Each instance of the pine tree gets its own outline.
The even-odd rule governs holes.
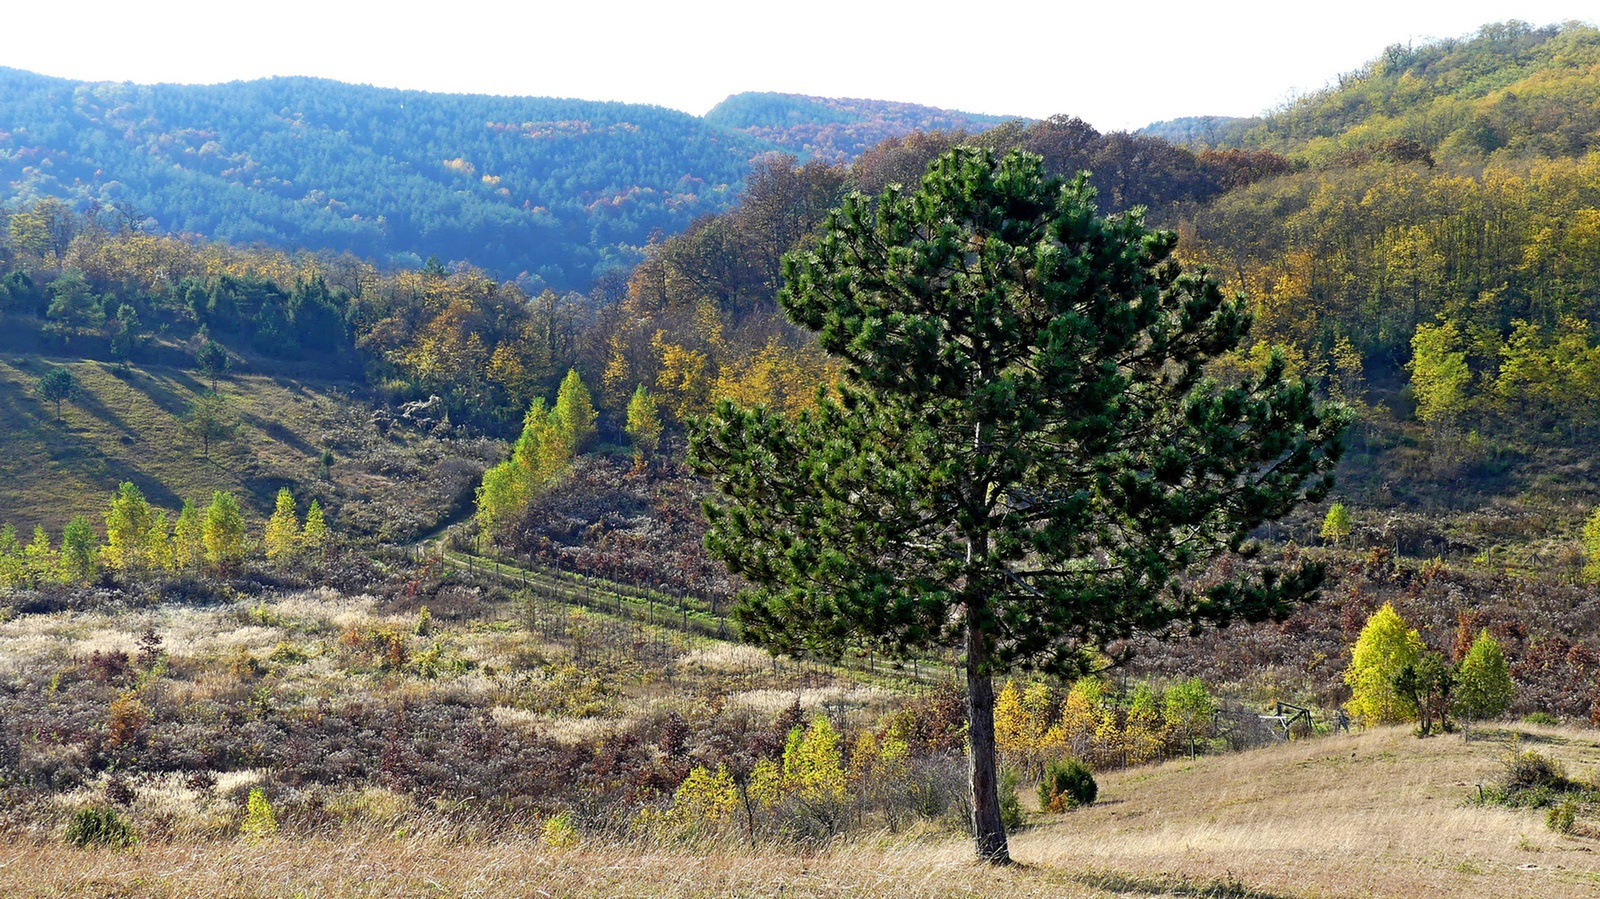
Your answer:
[[[864,643],[898,655],[956,644],[965,649],[973,829],[979,858],[1008,862],[995,761],[993,676],[1023,665],[1063,676],[1084,670],[1105,646],[1138,633],[1168,633],[1194,624],[1279,616],[1313,593],[1323,573],[1313,562],[1281,572],[1246,548],[1256,527],[1326,493],[1347,415],[1313,400],[1310,384],[1286,379],[1281,359],[1228,387],[1205,378],[1207,361],[1238,346],[1250,322],[1240,305],[1203,275],[1185,274],[1172,257],[1176,236],[1146,229],[1138,215],[1100,219],[1085,179],[1068,184],[1046,176],[1039,158],[1016,152],[999,163],[986,151],[961,147],[934,162],[914,195],[891,189],[875,202],[858,195],[846,200],[812,250],[786,258],[781,304],[844,364],[840,393],[792,416],[723,401],[692,433],[691,463],[719,489],[726,505],[709,510],[708,547],[753,585],[736,609],[745,637],[781,651],[836,654]],[[1234,580],[1196,590],[1185,577],[1213,559],[1245,550]]]
[[[625,429],[634,449],[635,466],[641,468],[657,451],[663,429],[655,399],[643,384],[639,384],[628,403]]]
[[[76,515],[64,528],[60,554],[61,578],[68,583],[86,584],[92,582],[99,577],[99,545],[92,523],[85,515]]]
[[[174,527],[173,540],[173,557],[175,570],[182,573],[192,573],[199,570],[205,559],[204,522],[202,515],[193,502],[185,500]]]
[[[309,556],[320,559],[326,555],[329,538],[322,507],[318,501],[313,498],[307,513],[300,542]]]
[[[202,535],[206,561],[220,573],[229,574],[245,557],[245,536],[243,520],[237,502],[230,492],[214,491],[212,502],[205,513]]]
[[[21,545],[15,527],[7,522],[0,530],[0,588],[13,588],[24,584],[26,579],[26,566]]]
[[[1498,642],[1489,633],[1483,628],[1460,663],[1456,694],[1457,713],[1470,720],[1481,720],[1497,717],[1508,709],[1515,694],[1515,689],[1504,654]]]
[[[574,454],[583,450],[595,433],[597,413],[593,405],[590,392],[584,384],[576,370],[569,370],[559,388],[553,412],[564,428],[568,439],[569,454]]]
[[[211,445],[232,435],[236,423],[225,399],[219,394],[211,392],[201,394],[193,400],[183,422],[183,431],[202,444],[203,457],[208,459]]]
[[[108,541],[104,553],[106,565],[120,571],[141,571],[150,566],[149,536],[153,520],[151,509],[143,494],[133,483],[125,481],[120,484],[104,516]]]
[[[1417,713],[1416,707],[1395,691],[1394,681],[1404,668],[1417,666],[1424,647],[1418,632],[1410,629],[1391,604],[1386,603],[1368,619],[1353,648],[1351,662],[1344,675],[1345,683],[1351,688],[1352,697],[1345,706],[1350,714],[1369,726],[1402,721]]]
[[[1352,522],[1351,517],[1343,503],[1334,503],[1330,507],[1325,517],[1320,534],[1322,538],[1337,544],[1341,543],[1348,539],[1352,532]]]
[[[57,422],[61,421],[61,403],[74,399],[82,391],[78,381],[68,368],[56,367],[48,370],[40,378],[36,386],[36,392],[40,398],[55,405]]]
[[[266,556],[269,561],[279,562],[292,560],[299,550],[300,524],[297,516],[294,499],[288,488],[281,488],[276,498],[275,510],[267,523],[263,541]]]
[[[225,349],[215,341],[207,337],[196,352],[195,357],[196,367],[211,383],[211,393],[216,394],[219,377],[231,367],[232,359]]]

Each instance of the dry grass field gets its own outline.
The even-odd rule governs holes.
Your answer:
[[[461,825],[429,827],[427,816],[396,821],[393,830],[368,826],[311,835],[146,843],[130,851],[76,850],[45,840],[0,848],[0,895],[21,897],[758,896],[1041,896],[1378,897],[1591,897],[1600,892],[1600,841],[1551,832],[1538,812],[1468,805],[1478,783],[1491,781],[1513,743],[1562,760],[1573,775],[1592,778],[1600,767],[1600,740],[1595,732],[1519,726],[1419,741],[1404,729],[1386,729],[1104,775],[1100,800],[1089,809],[1042,821],[1012,839],[1018,865],[1001,871],[970,863],[963,838],[934,832],[849,838],[816,853],[735,845],[673,848],[604,840],[558,849],[545,845],[537,828],[481,841]]]

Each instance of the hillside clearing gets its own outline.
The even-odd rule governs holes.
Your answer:
[[[265,518],[280,487],[289,486],[303,505],[318,497],[341,530],[392,540],[410,538],[448,517],[476,482],[485,462],[499,454],[498,444],[485,440],[450,440],[395,431],[381,436],[368,419],[365,404],[349,395],[355,384],[308,383],[282,377],[234,373],[218,384],[236,427],[232,437],[214,443],[207,459],[198,440],[184,432],[183,419],[194,399],[210,386],[191,371],[156,366],[119,368],[104,362],[0,356],[0,523],[13,523],[24,536],[40,523],[57,536],[63,523],[81,512],[96,521],[120,481],[133,481],[156,506],[175,513],[185,499],[203,500],[219,489],[237,493],[248,516]],[[35,396],[37,378],[55,364],[70,370],[81,387],[78,398],[62,404],[59,422],[54,407]],[[325,450],[334,452],[335,465],[324,475],[319,460]]]

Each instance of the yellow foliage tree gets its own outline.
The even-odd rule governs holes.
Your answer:
[[[275,562],[290,561],[299,551],[300,525],[295,508],[295,502],[288,488],[281,488],[277,495],[274,512],[267,522],[263,541],[267,560]]]
[[[1406,666],[1415,666],[1425,647],[1417,631],[1409,628],[1391,604],[1386,603],[1368,619],[1353,648],[1351,662],[1344,675],[1345,683],[1351,687],[1352,697],[1346,704],[1347,711],[1367,725],[1404,721],[1415,715],[1417,710],[1395,691],[1394,679]]]
[[[658,450],[663,428],[658,413],[656,400],[641,383],[636,389],[628,404],[625,430],[633,445],[635,465],[640,468]]]
[[[817,715],[803,730],[797,726],[790,734],[783,755],[783,774],[786,791],[806,801],[816,803],[835,801],[843,797],[846,781],[840,750],[841,735],[824,716]]]
[[[187,573],[197,571],[205,560],[205,547],[203,537],[203,522],[199,510],[191,501],[185,500],[174,528],[172,546],[174,567],[177,571]]]
[[[149,568],[149,538],[152,522],[151,509],[141,491],[134,484],[125,481],[121,483],[104,515],[108,541],[102,552],[105,563],[112,568],[125,571]]]

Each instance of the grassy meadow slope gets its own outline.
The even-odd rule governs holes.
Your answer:
[[[0,521],[15,525],[24,538],[34,525],[44,525],[54,536],[74,514],[88,514],[95,522],[118,483],[132,480],[155,506],[175,512],[185,499],[204,500],[215,490],[234,491],[248,517],[265,518],[280,487],[290,487],[303,506],[314,496],[325,505],[337,529],[399,540],[432,527],[450,514],[498,448],[492,442],[442,440],[419,434],[380,436],[369,421],[364,403],[349,393],[355,385],[238,373],[225,376],[219,385],[237,425],[233,437],[214,443],[207,459],[198,440],[184,432],[183,419],[196,395],[210,386],[189,370],[157,366],[119,368],[103,361],[0,355]],[[70,369],[82,388],[78,398],[62,404],[58,422],[55,407],[40,400],[33,389],[40,375],[55,364]],[[325,478],[319,460],[326,449],[334,453],[335,463]]]
[[[1400,729],[1386,729],[1107,775],[1096,806],[1046,820],[1014,837],[1013,851],[1020,864],[1000,871],[971,863],[966,838],[928,831],[838,842],[814,854],[733,845],[677,848],[594,840],[558,850],[543,844],[536,829],[479,841],[468,828],[436,826],[425,816],[338,831],[284,836],[257,844],[238,839],[152,842],[126,853],[77,851],[46,843],[13,844],[0,860],[0,887],[7,895],[108,897],[451,896],[856,896],[863,895],[1008,897],[1202,896],[1265,899],[1372,896],[1422,898],[1479,896],[1590,897],[1600,885],[1600,860],[1594,840],[1557,834],[1545,828],[1541,813],[1468,805],[1476,784],[1492,779],[1513,740],[1530,745],[1590,776],[1600,764],[1600,745],[1590,732],[1520,726],[1423,741]]]

